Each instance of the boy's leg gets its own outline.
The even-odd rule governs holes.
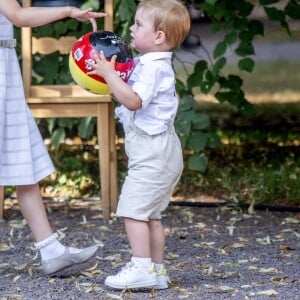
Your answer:
[[[126,232],[128,237],[130,246],[131,248],[133,257],[149,258],[151,257],[150,242],[150,233],[149,229],[148,222],[136,220],[129,218],[125,218],[124,220]]]
[[[130,246],[132,251],[132,257],[131,262],[127,264],[120,272],[115,275],[107,277],[105,281],[106,285],[116,289],[133,288],[141,288],[152,287],[157,284],[157,277],[154,265],[151,260],[150,239],[150,234],[148,222],[136,220],[129,218],[125,218],[124,220],[126,232],[128,237]]]
[[[149,221],[150,241],[151,257],[153,262],[157,264],[162,264],[163,262],[164,251],[165,243],[165,237],[164,228],[160,220],[151,220]]]
[[[164,258],[165,237],[164,228],[160,220],[151,220],[149,223],[150,236],[151,252],[151,256],[152,260],[155,264],[156,269],[157,273],[157,285],[154,287],[157,289],[166,289],[169,287],[170,281],[168,274],[163,262]]]

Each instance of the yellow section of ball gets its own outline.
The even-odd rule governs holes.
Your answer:
[[[71,54],[70,53],[69,60],[69,68],[72,76],[75,82],[84,89],[95,94],[106,95],[111,93],[110,89],[108,85],[107,84],[97,80],[84,73],[77,65],[74,60]]]

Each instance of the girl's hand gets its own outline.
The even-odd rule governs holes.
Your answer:
[[[70,10],[70,17],[78,20],[79,21],[89,21],[92,19],[104,17],[106,16],[106,13],[100,12],[94,12],[93,13],[92,8],[90,8],[83,10],[76,7],[71,7]]]

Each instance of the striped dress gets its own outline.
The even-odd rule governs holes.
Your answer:
[[[53,172],[54,167],[46,148],[38,128],[28,108],[24,95],[22,79],[16,52],[14,48],[8,48],[0,47],[0,186],[14,185],[27,185],[36,183]],[[0,40],[9,40],[13,39],[13,24],[10,22],[0,13]]]

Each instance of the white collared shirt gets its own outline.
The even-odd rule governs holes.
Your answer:
[[[141,129],[151,135],[159,134],[167,130],[170,124],[173,124],[176,114],[178,106],[178,101],[175,90],[175,77],[172,65],[172,52],[152,52],[136,57],[135,60],[135,67],[128,81],[128,83],[141,99],[142,101],[142,107],[134,112],[134,124]],[[116,114],[123,126],[128,126],[130,122],[130,117],[132,116],[132,112],[122,105],[116,109]]]

